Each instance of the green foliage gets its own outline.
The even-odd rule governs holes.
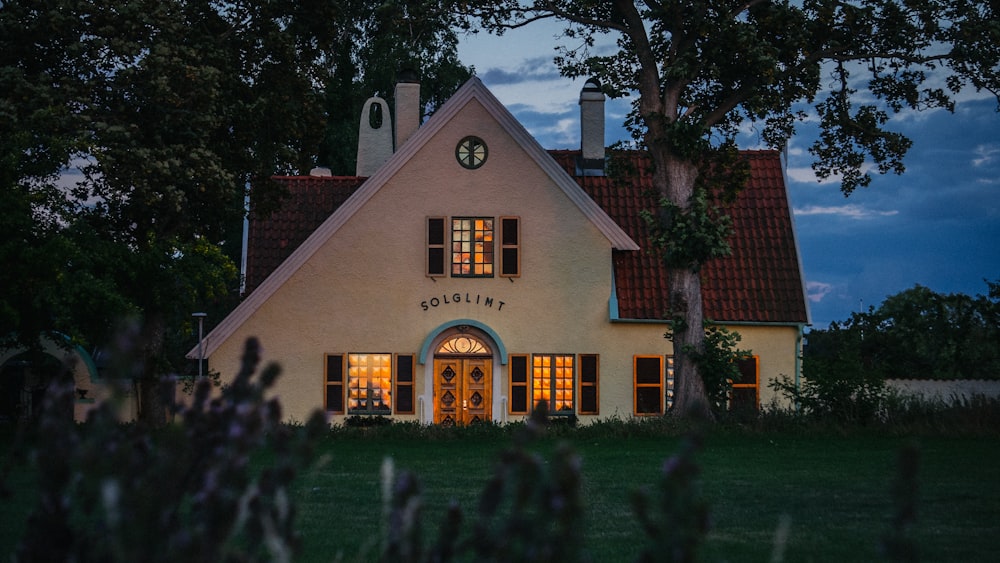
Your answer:
[[[472,74],[472,70],[461,64],[457,56],[458,39],[454,28],[455,16],[439,2],[390,0],[351,0],[335,4],[336,16],[328,20],[337,22],[338,29],[327,46],[327,57],[331,63],[330,74],[325,83],[325,104],[327,121],[323,139],[318,150],[317,163],[330,168],[335,175],[351,175],[355,174],[358,134],[358,120],[364,101],[371,96],[383,97],[391,106],[394,102],[394,86],[402,71],[414,71],[421,82],[421,106],[428,115],[446,101]]]
[[[137,321],[145,338],[143,382],[151,382],[162,373],[181,370],[182,353],[192,344],[190,313],[203,310],[216,322],[236,304],[241,231],[248,186],[254,185],[254,211],[267,214],[282,197],[282,190],[267,177],[311,169],[316,155],[353,161],[356,153],[357,115],[364,96],[387,93],[402,63],[424,73],[423,100],[434,108],[471,74],[455,57],[457,41],[449,15],[433,3],[352,1],[332,3],[309,0],[298,2],[217,3],[198,0],[133,0],[111,3],[59,0],[42,4],[17,1],[0,3],[0,140],[0,257],[8,266],[0,276],[0,339],[32,347],[45,332],[58,331],[90,347],[106,346],[120,322]],[[142,415],[156,416],[161,409],[152,404]],[[348,140],[337,137],[340,125],[350,131]]]
[[[889,297],[878,308],[872,307],[865,313],[853,313],[847,321],[832,323],[827,330],[810,330],[803,358],[803,380],[797,385],[788,376],[772,382],[770,386],[794,402],[806,416],[849,422],[872,423],[880,420],[894,422],[938,414],[951,408],[946,404],[928,405],[921,401],[909,402],[889,392],[885,379],[996,379],[1000,373],[1000,349],[995,344],[1000,341],[1000,294],[997,283],[988,283],[990,293],[973,298],[962,294],[939,294],[919,285]]]
[[[698,365],[708,400],[713,412],[717,416],[724,414],[727,409],[729,397],[732,387],[732,382],[741,379],[737,361],[751,357],[751,351],[737,349],[742,338],[739,333],[717,325],[706,323],[704,330],[705,335],[703,351],[685,350]],[[673,332],[667,332],[664,337],[673,342]]]
[[[826,330],[814,330],[809,333],[803,367],[806,377],[824,377],[826,373],[834,370],[871,378],[926,379],[997,379],[1000,375],[1000,292],[996,282],[988,283],[989,293],[973,297],[963,294],[940,294],[920,285],[888,297],[877,309],[873,307],[865,312],[852,314],[849,320],[833,324]]]
[[[99,407],[84,425],[76,427],[70,415],[75,392],[72,380],[50,385],[31,458],[38,476],[39,499],[17,551],[19,561],[291,561],[298,548],[294,503],[289,489],[297,470],[312,458],[312,444],[326,425],[321,412],[297,430],[282,424],[279,402],[264,397],[280,373],[276,366],[269,366],[257,373],[259,346],[252,340],[247,343],[240,374],[214,398],[209,380],[198,381],[190,405],[172,405],[176,424],[157,430],[141,424],[121,425],[110,402]],[[172,393],[168,384],[160,392]]]
[[[690,200],[687,209],[682,209],[665,198],[661,198],[656,215],[646,209],[640,212],[650,231],[651,242],[662,255],[665,263],[672,267],[699,270],[702,264],[711,259],[728,255],[730,251],[728,239],[732,232],[731,221],[720,209],[709,204],[707,193],[703,190],[697,190]]]

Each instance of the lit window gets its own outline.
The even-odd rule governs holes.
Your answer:
[[[494,218],[478,217],[480,218],[452,218],[452,275],[466,277],[492,277],[494,260],[493,228]]]
[[[390,414],[392,405],[391,398],[391,354],[348,354],[348,414]]]
[[[532,367],[532,403],[534,407],[541,403],[545,403],[551,414],[572,413],[574,409],[574,355],[534,355]]]
[[[634,356],[634,411],[636,415],[654,415],[663,413],[663,356]]]

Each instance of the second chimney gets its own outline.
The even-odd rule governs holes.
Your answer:
[[[581,175],[604,175],[605,145],[605,117],[604,112],[605,98],[599,82],[596,78],[591,78],[586,81],[579,98],[581,126],[581,157],[578,167]]]
[[[395,104],[395,150],[399,149],[419,127],[421,114],[420,109],[420,87],[418,75],[414,70],[400,70],[394,92]]]

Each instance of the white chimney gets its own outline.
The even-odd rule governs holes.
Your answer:
[[[372,97],[367,100],[362,110],[359,128],[359,138],[356,171],[356,176],[367,177],[372,175],[393,155],[392,121],[388,109],[388,105],[382,98]]]
[[[419,127],[421,114],[420,107],[420,83],[416,72],[412,70],[402,70],[398,76],[394,91],[395,103],[395,120],[396,126],[395,145],[397,151]]]
[[[604,114],[605,98],[599,82],[596,78],[591,78],[586,81],[579,98],[581,126],[581,161],[578,167],[582,175],[603,175],[605,154],[605,118]]]

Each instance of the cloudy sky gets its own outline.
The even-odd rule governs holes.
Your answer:
[[[817,131],[807,123],[801,124],[789,144],[787,176],[814,327],[825,328],[830,322],[847,319],[851,312],[881,303],[884,298],[919,284],[941,293],[986,294],[985,280],[1000,280],[1000,118],[996,101],[985,94],[969,93],[962,98],[954,114],[943,111],[904,114],[893,118],[892,126],[915,142],[905,161],[907,169],[903,175],[875,176],[871,185],[845,198],[836,182],[820,183],[812,171],[808,148]],[[553,63],[556,28],[528,27],[497,38],[483,34],[463,39],[458,53],[462,62],[475,68],[478,76],[546,149],[579,148],[579,116],[578,97],[584,81],[561,78]],[[606,103],[606,142],[628,138],[622,126],[629,102],[618,100]],[[756,139],[748,137],[742,148],[761,148]]]

